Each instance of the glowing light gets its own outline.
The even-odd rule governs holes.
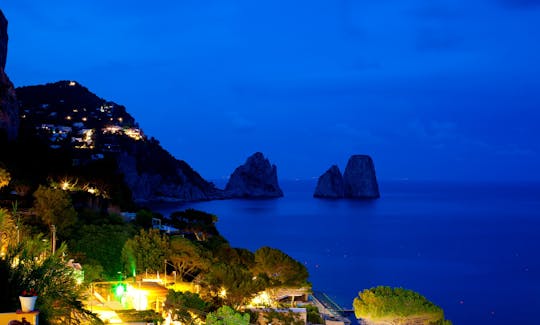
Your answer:
[[[222,288],[220,292],[219,291],[219,295],[221,298],[225,298],[227,294],[227,292],[225,288]]]
[[[92,138],[94,134],[94,129],[85,129],[83,132],[84,141],[91,145],[92,142]]]
[[[131,138],[135,140],[141,140],[142,138],[141,131],[138,129],[132,128],[134,129],[128,129],[124,130],[124,133]]]
[[[130,285],[127,289],[127,294],[131,301],[133,305],[133,308],[137,310],[147,310],[148,308],[148,292],[144,290],[135,288],[134,287]]]
[[[121,127],[120,126],[112,125],[104,128],[101,130],[105,133],[108,133],[115,134],[120,132],[121,131]]]
[[[122,321],[114,311],[104,310],[96,310],[95,312],[101,320],[107,323],[112,324],[120,324],[123,322]]]
[[[123,296],[124,292],[125,294],[126,289],[124,285],[120,284],[115,287],[115,291],[114,291],[116,296],[119,297]]]
[[[61,186],[62,190],[68,190],[70,187],[70,183],[68,181],[64,181]]]
[[[66,116],[66,118],[67,120],[71,120],[73,118],[70,116]]]
[[[266,291],[263,291],[253,298],[250,303],[251,306],[268,306],[272,305],[272,300],[271,298]]]
[[[74,81],[70,81],[69,84],[69,86],[75,86],[76,84],[76,82]]]

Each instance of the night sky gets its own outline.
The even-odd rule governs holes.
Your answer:
[[[148,1],[142,2],[122,0],[64,1],[4,0],[1,7],[9,21],[9,51],[6,71],[17,87],[63,80],[76,80],[101,97],[125,105],[147,135],[156,137],[175,157],[186,160],[206,179],[225,178],[252,153],[260,150],[277,166],[280,179],[317,177],[333,164],[338,164],[342,171],[350,154],[370,154],[374,159],[379,179],[460,180],[540,180],[540,0],[448,0],[444,1],[344,0],[317,1],[245,0],[218,1],[214,0]]]

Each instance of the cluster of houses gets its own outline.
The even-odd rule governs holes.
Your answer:
[[[105,153],[120,152],[119,137],[126,137],[135,141],[142,141],[147,138],[130,115],[125,112],[125,108],[114,103],[104,101],[95,107],[81,107],[85,105],[73,105],[70,100],[59,99],[53,103],[43,103],[21,109],[21,121],[33,126],[38,135],[48,140],[51,149],[69,148],[87,153],[92,160],[103,159]],[[67,84],[68,88],[77,86],[76,82],[72,81]]]

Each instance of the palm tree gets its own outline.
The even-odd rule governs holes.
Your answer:
[[[7,254],[0,261],[0,289],[3,294],[0,301],[0,308],[6,311],[12,311],[18,308],[17,296],[24,290],[33,289],[38,293],[36,306],[40,311],[40,324],[50,325],[57,324],[98,324],[102,323],[96,316],[84,308],[82,302],[84,296],[85,288],[79,283],[74,275],[75,270],[67,265],[64,259],[67,247],[63,245],[53,254],[48,254],[48,245],[42,240],[43,236],[38,236],[28,241],[9,247]]]

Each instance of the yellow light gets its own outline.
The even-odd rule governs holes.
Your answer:
[[[219,295],[221,298],[225,298],[227,294],[227,292],[225,288],[222,288],[220,292],[219,291]]]
[[[76,82],[72,81],[70,81],[69,84],[69,86],[75,86],[76,84]]]
[[[70,186],[70,183],[66,181],[65,180],[62,184],[62,190],[68,190]]]
[[[268,306],[272,305],[272,300],[271,298],[266,291],[263,291],[253,298],[250,303],[251,306]]]
[[[123,132],[128,136],[135,140],[141,140],[142,138],[141,134],[139,129],[127,129]]]
[[[108,310],[95,310],[95,308],[94,307],[94,311],[102,321],[103,321],[110,324],[120,324],[123,322],[122,321],[114,311]]]
[[[135,288],[134,287],[130,285],[127,289],[127,294],[131,300],[133,305],[133,308],[137,310],[147,310],[148,308],[148,292],[144,290]]]

